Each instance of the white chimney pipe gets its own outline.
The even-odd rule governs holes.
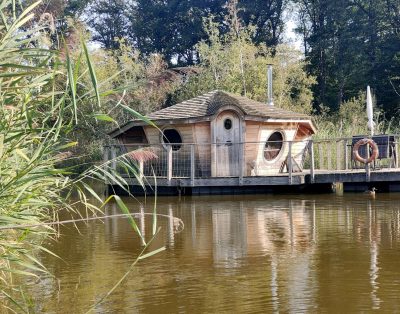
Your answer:
[[[268,65],[267,76],[267,91],[268,97],[267,104],[270,106],[274,106],[273,99],[273,90],[272,86],[273,82],[272,67],[272,65],[270,64]]]

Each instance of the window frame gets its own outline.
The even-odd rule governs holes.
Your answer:
[[[280,158],[281,154],[282,155],[285,148],[285,134],[283,130],[276,130],[272,131],[265,141],[265,142],[263,146],[263,160],[268,163],[273,163]],[[267,144],[270,140],[271,136],[275,134],[275,133],[279,133],[280,134],[282,138],[281,143],[282,143],[280,148],[279,151],[275,157],[271,159],[267,159],[265,156],[266,146]],[[279,141],[272,141],[275,142],[281,142]]]
[[[233,127],[233,122],[231,118],[230,117],[226,117],[228,118],[225,118],[223,122],[224,128],[227,131],[231,131]],[[230,123],[230,127],[228,129],[226,126],[227,121],[231,122]]]
[[[162,128],[162,132],[160,136],[160,140],[164,148],[167,149],[169,145],[172,147],[172,151],[175,152],[179,151],[182,148],[183,144],[183,139],[181,133],[175,128],[171,127],[167,127],[163,129]],[[170,130],[176,131],[179,136],[181,141],[180,143],[173,143],[165,142],[164,140],[165,134],[164,132]],[[179,148],[177,148],[178,146],[179,144]]]

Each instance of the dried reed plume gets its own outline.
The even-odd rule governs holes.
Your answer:
[[[137,149],[128,153],[127,156],[134,161],[144,162],[152,160],[158,159],[158,157],[151,148],[139,148],[141,149]]]

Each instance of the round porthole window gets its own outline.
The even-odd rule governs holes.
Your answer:
[[[172,149],[173,151],[177,151],[181,148],[182,144],[182,140],[181,136],[177,130],[173,129],[167,129],[163,130],[162,142],[165,144],[172,144]]]
[[[275,132],[270,135],[265,144],[264,151],[264,156],[265,160],[270,161],[274,160],[278,156],[282,149],[283,145],[283,136],[281,132]]]
[[[224,127],[226,130],[230,130],[232,127],[232,120],[228,118],[224,120]]]

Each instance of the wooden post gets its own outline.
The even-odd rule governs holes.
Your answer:
[[[243,184],[243,179],[244,173],[243,175],[244,169],[244,147],[243,143],[239,143],[238,146],[239,144],[239,185],[242,186]]]
[[[217,156],[217,152],[216,152],[218,148],[217,149],[217,144],[215,142],[210,144],[211,154],[211,177],[213,177],[217,176],[217,166],[216,168],[217,161],[216,163]]]
[[[326,144],[327,159],[329,160],[327,160],[328,166],[327,164],[327,169],[330,170],[332,169],[332,152],[333,154],[332,143],[329,141],[327,141]]]
[[[347,146],[348,140],[346,139],[344,139],[344,169],[347,170],[348,168],[348,151]]]
[[[314,151],[314,145],[313,140],[310,140],[309,144],[310,146],[310,154],[311,160],[310,171],[311,183],[314,183],[315,181],[315,168]]]
[[[370,182],[370,175],[371,177],[370,170],[370,164],[368,163],[365,164],[366,176],[366,182]],[[369,159],[370,155],[369,152],[369,144],[367,144],[366,147],[366,159]]]
[[[109,158],[109,146],[104,146],[103,149],[103,162],[106,166],[108,164]],[[107,176],[104,176],[104,183],[107,184],[108,184],[108,180]]]
[[[289,141],[289,145],[288,160],[288,164],[289,180],[289,185],[293,184],[292,183],[292,167],[293,169],[292,164],[292,141]]]
[[[191,144],[190,147],[190,167],[191,165],[190,172],[190,180],[191,186],[194,186],[195,170],[195,148],[194,144]]]
[[[114,170],[116,170],[117,167],[115,166],[117,165],[116,158],[116,147],[117,146],[113,145],[111,147],[111,168]]]
[[[108,162],[109,158],[109,148],[108,146],[104,146],[103,149],[103,162],[106,163]]]
[[[167,144],[167,176],[168,184],[171,184],[172,176],[173,171],[172,170],[173,165],[172,152],[172,145]]]
[[[324,169],[323,159],[324,161],[323,157],[322,142],[319,142],[318,144],[319,160],[319,168],[320,170]]]
[[[395,139],[395,167],[398,168],[398,152],[399,154],[398,147],[399,142],[398,144],[398,142],[400,138],[398,137],[396,138]]]
[[[138,166],[139,174],[139,179],[142,180],[144,176],[144,163],[143,159],[140,159],[139,162]]]
[[[341,155],[340,157],[341,154],[340,143],[338,140],[336,143],[336,170],[341,170],[340,162],[341,158],[340,159]]]

